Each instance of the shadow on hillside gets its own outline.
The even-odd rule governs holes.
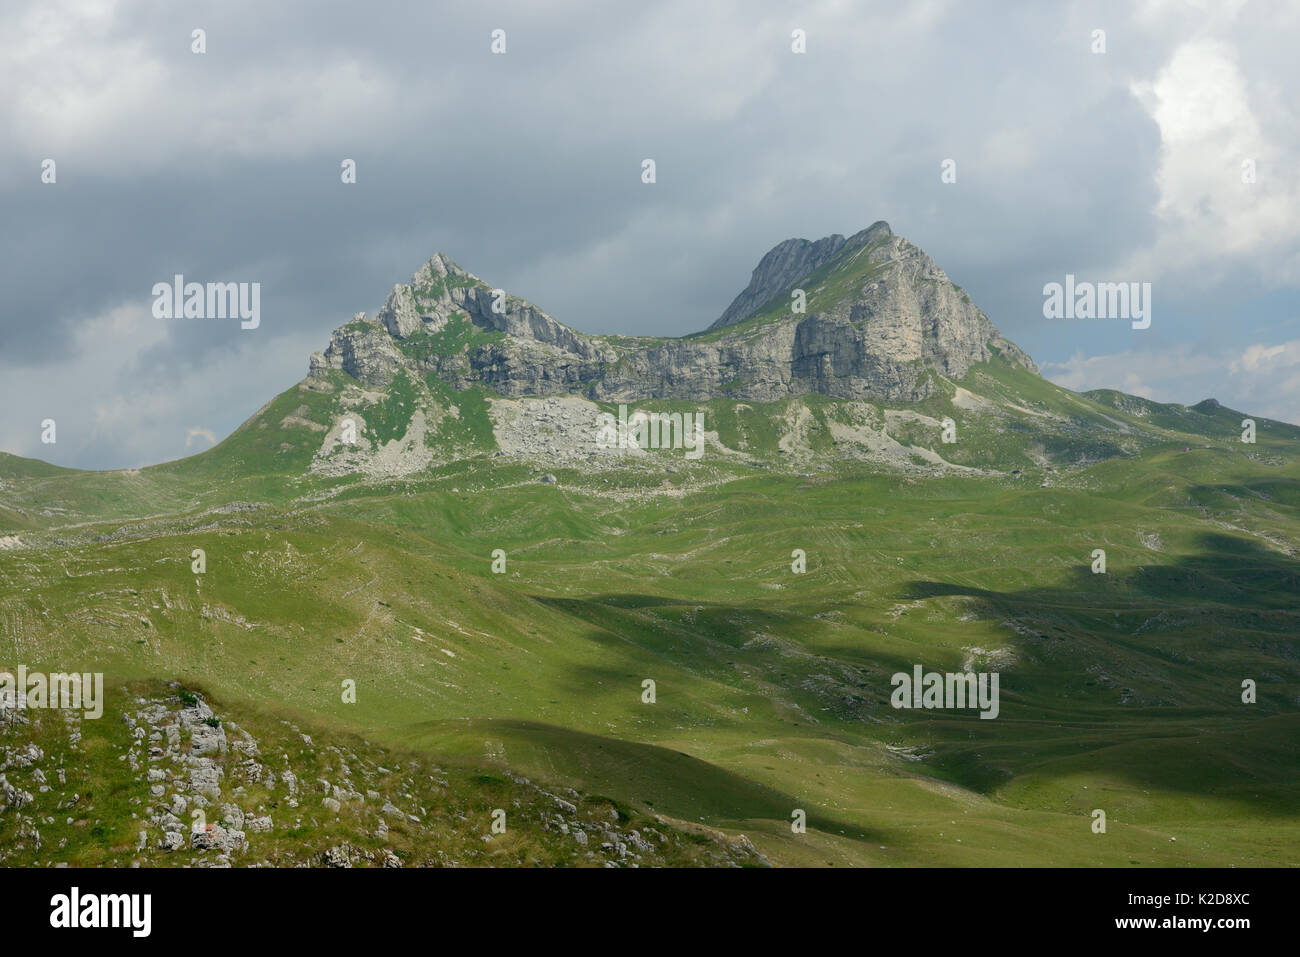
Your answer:
[[[1241,483],[1224,483],[1192,485],[1188,490],[1189,494],[1198,501],[1212,500],[1220,496],[1227,496],[1238,499],[1248,496],[1262,500],[1272,506],[1289,509],[1300,510],[1300,480],[1287,478],[1264,478]]]
[[[987,590],[956,583],[920,580],[907,585],[901,597],[912,600],[952,597],[970,599],[978,616],[1004,624],[1016,633],[1011,642],[1017,661],[1002,674],[1002,718],[972,732],[978,741],[969,747],[950,737],[951,768],[970,786],[984,791],[999,781],[979,768],[1000,759],[1013,776],[1057,761],[1060,768],[1118,775],[1143,786],[1188,794],[1217,794],[1282,814],[1281,796],[1294,791],[1300,776],[1300,743],[1294,738],[1295,697],[1277,686],[1300,683],[1300,642],[1296,629],[1300,608],[1300,562],[1243,537],[1216,533],[1200,537],[1201,551],[1162,565],[1112,566],[1097,576],[1082,562],[1061,585],[1012,591]],[[1016,724],[1025,718],[1063,731],[1024,741]],[[1259,704],[1241,703],[1242,678],[1259,681]],[[971,760],[976,747],[985,762]]]
[[[870,673],[861,663],[840,663],[818,655],[788,653],[827,627],[810,615],[796,616],[755,607],[699,600],[680,601],[640,593],[608,593],[579,599],[532,595],[538,603],[583,623],[582,638],[615,653],[616,666],[587,662],[569,667],[565,695],[575,701],[625,702],[638,709],[644,677],[654,677],[659,688],[655,716],[663,719],[659,731],[690,740],[693,727],[703,731],[701,742],[716,745],[748,735],[754,741],[781,736],[783,750],[798,754],[800,738],[808,738],[813,748],[824,746],[824,739],[844,739],[845,723],[881,717],[889,705],[871,689],[888,688],[883,669],[901,670],[903,661],[872,660]],[[711,802],[709,813],[716,817],[768,817],[787,823],[793,807],[806,808],[810,827],[855,839],[882,840],[884,836],[815,811],[806,798],[790,797],[718,765],[706,764],[715,775],[728,775],[730,794],[744,780],[746,801]],[[739,709],[765,693],[782,699],[768,714],[745,714]],[[752,642],[755,632],[781,633],[783,645]],[[656,787],[665,794],[675,794],[682,785],[663,778]],[[674,619],[662,613],[676,608],[685,614]],[[676,807],[686,806],[683,794],[676,794]],[[813,765],[808,774],[824,770]]]
[[[539,722],[504,719],[477,719],[466,722],[430,722],[408,728],[413,743],[437,749],[448,733],[480,740],[486,737],[502,741],[512,769],[557,785],[575,786],[593,797],[606,797],[625,804],[643,804],[654,811],[689,821],[735,827],[746,821],[771,820],[786,825],[794,808],[807,810],[807,827],[856,840],[879,842],[885,834],[821,811],[804,799],[796,797],[709,762],[667,747],[605,736]]]
[[[912,667],[912,661],[876,652],[869,655],[843,651],[833,656],[815,650],[825,641],[829,623],[812,613],[702,600],[677,601],[639,593],[611,593],[582,598],[559,598],[534,594],[533,600],[587,625],[583,638],[616,651],[626,664],[604,667],[589,662],[571,670],[571,694],[590,694],[646,677],[645,668],[673,667],[702,682],[712,682],[741,697],[778,689],[782,698],[797,705],[805,717],[786,722],[793,726],[811,728],[828,723],[841,731],[841,723],[888,717],[889,675]],[[731,725],[741,733],[753,721],[741,720]],[[715,716],[710,723],[715,727],[728,722]]]
[[[1168,563],[1124,567],[1115,555],[1106,575],[1093,575],[1085,560],[1059,585],[1004,592],[939,581],[913,581],[897,597],[914,600],[953,597],[968,599],[979,617],[1009,627],[1016,662],[1002,667],[1000,720],[982,721],[972,712],[891,710],[889,675],[922,666],[947,671],[942,659],[927,660],[926,654],[953,656],[953,647],[922,644],[902,655],[853,656],[842,641],[826,653],[827,622],[787,606],[739,605],[629,593],[535,600],[584,623],[586,640],[619,650],[618,665],[586,664],[571,669],[569,693],[578,697],[628,694],[647,673],[691,682],[691,694],[777,695],[797,702],[808,720],[766,719],[803,728],[798,734],[841,736],[863,720],[898,721],[909,736],[927,735],[935,757],[914,770],[935,774],[987,794],[1028,773],[1113,775],[1153,790],[1230,798],[1265,813],[1279,813],[1300,778],[1300,748],[1293,739],[1293,701],[1276,686],[1300,681],[1300,643],[1295,636],[1300,603],[1300,563],[1243,537],[1212,533],[1197,541],[1201,550]],[[1261,682],[1261,702],[1248,708],[1240,702],[1240,680],[1248,675]],[[707,714],[700,727],[744,729],[746,724]]]
[[[1104,575],[1095,575],[1084,561],[1072,569],[1067,585],[1010,592],[1000,592],[935,581],[916,581],[902,594],[905,599],[923,599],[952,594],[984,600],[1007,611],[1021,611],[1039,606],[1078,606],[1083,598],[1104,598],[1112,594],[1117,604],[1128,605],[1144,602],[1190,603],[1197,608],[1213,606],[1245,606],[1239,610],[1281,610],[1300,613],[1300,562],[1243,537],[1216,533],[1202,536],[1198,543],[1204,550],[1169,563],[1126,568],[1112,563]],[[1119,584],[1119,590],[1110,589],[1111,581]]]

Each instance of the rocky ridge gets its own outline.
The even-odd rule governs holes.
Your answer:
[[[960,378],[974,364],[997,356],[1036,372],[1031,359],[999,334],[991,322],[927,255],[880,222],[846,240],[838,235],[814,242],[788,239],[763,257],[748,286],[706,333],[679,339],[584,335],[562,324],[533,304],[493,288],[439,252],[406,282],[394,286],[373,320],[362,313],[334,332],[325,351],[311,356],[309,376],[324,379],[331,370],[341,370],[368,388],[385,389],[404,371],[414,376],[431,375],[458,391],[478,384],[508,398],[572,395],[611,402],[656,399],[770,401],[806,393],[879,401],[920,401],[935,393],[934,374]],[[788,294],[801,283],[807,286],[807,312],[791,313]]]

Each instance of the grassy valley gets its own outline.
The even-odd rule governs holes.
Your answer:
[[[810,397],[768,404],[714,400],[702,405],[714,445],[695,463],[676,450],[569,464],[503,451],[491,428],[496,397],[411,381],[401,409],[346,404],[347,377],[290,388],[210,453],[137,472],[86,473],[0,456],[0,667],[106,672],[110,705],[104,720],[82,723],[97,810],[68,818],[66,787],[40,792],[12,763],[6,774],[36,803],[0,812],[2,845],[26,844],[13,862],[179,863],[203,852],[133,846],[154,794],[124,758],[137,697],[166,702],[188,687],[300,772],[295,810],[286,791],[246,784],[243,813],[273,817],[271,830],[249,834],[234,862],[310,862],[347,842],[357,864],[408,863],[630,863],[634,857],[557,830],[550,794],[656,838],[640,864],[929,865],[1292,865],[1300,827],[1300,662],[1297,652],[1300,430],[1260,419],[1257,444],[1240,442],[1240,414],[1214,407],[1161,406],[1116,393],[1077,395],[994,361],[907,409]],[[406,438],[411,405],[445,424],[426,433],[430,464],[405,475],[330,475],[311,469],[326,434],[351,407],[385,426],[374,447]],[[890,675],[917,665],[1000,672],[1001,714],[892,709]],[[366,802],[324,807],[331,789],[409,795],[425,812],[411,832],[379,840]],[[506,835],[487,832],[484,813],[511,805]],[[64,748],[49,715],[21,734],[52,735],[46,753]],[[403,781],[373,770],[414,761],[418,772]],[[351,750],[346,785],[331,746]],[[1258,682],[1258,703],[1242,703],[1242,680]],[[942,443],[937,424],[953,419],[958,441]],[[1106,810],[1107,833],[1092,833],[1092,811]],[[807,813],[807,833],[791,832],[794,810]],[[1106,573],[1092,573],[1094,549],[1106,550]],[[796,548],[806,553],[806,572],[791,570]]]

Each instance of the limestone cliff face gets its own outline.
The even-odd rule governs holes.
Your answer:
[[[311,375],[339,369],[374,389],[386,387],[402,370],[421,376],[432,373],[457,390],[480,384],[508,397],[575,394],[597,399],[636,401],[655,398],[772,400],[810,392],[845,398],[917,402],[933,392],[932,372],[958,379],[975,363],[991,360],[995,349],[1005,359],[1037,372],[1030,357],[1000,335],[991,322],[928,256],[880,222],[847,239],[837,235],[816,241],[786,240],[762,258],[748,286],[705,333],[677,340],[583,335],[556,321],[535,305],[492,288],[438,253],[406,283],[395,286],[373,321],[362,315],[335,331],[326,350],[311,357]],[[807,311],[792,313],[792,291],[803,289]]]

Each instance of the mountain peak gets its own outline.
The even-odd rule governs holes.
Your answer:
[[[880,220],[856,234],[848,240],[848,245],[861,245],[879,239],[892,237],[894,234],[886,221]]]
[[[716,329],[742,322],[758,313],[778,295],[789,292],[797,282],[839,256],[894,237],[889,224],[881,220],[847,238],[837,233],[815,241],[799,238],[786,239],[765,254],[753,271],[749,284],[709,328]]]
[[[422,266],[412,275],[412,284],[418,287],[432,285],[438,281],[449,276],[469,276],[467,272],[456,264],[451,258],[438,251]]]

